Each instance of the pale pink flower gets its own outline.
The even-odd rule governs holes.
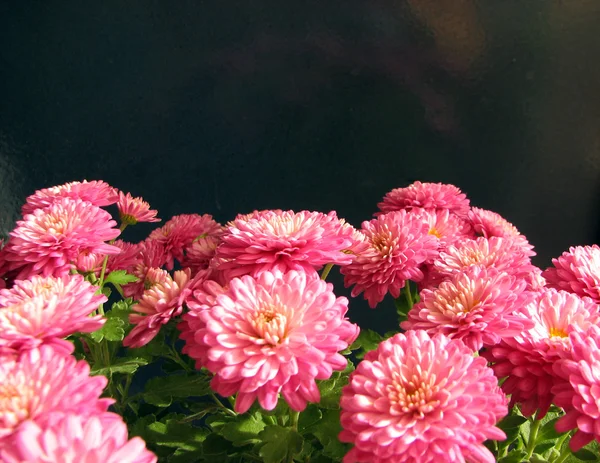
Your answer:
[[[571,247],[568,252],[564,252],[560,257],[552,260],[553,266],[544,271],[542,275],[547,281],[547,285],[583,296],[588,296],[600,304],[600,248],[597,244],[590,246],[583,246]]]
[[[96,416],[81,416],[71,413],[60,413],[55,416],[51,426],[44,426],[30,420],[23,422],[10,439],[9,445],[0,450],[0,461],[7,463],[47,463],[70,462],[105,463],[156,463],[157,457],[146,449],[145,443],[139,436],[129,440],[127,427],[119,415],[112,413],[103,413]]]
[[[17,280],[11,289],[0,290],[0,351],[5,350],[23,351],[32,349],[44,344],[51,344],[70,353],[72,349],[72,344],[62,339],[76,332],[92,332],[101,328],[105,320],[100,316],[88,316],[108,299],[104,295],[95,295],[97,288],[84,280],[81,275],[69,275],[64,277],[43,277],[35,276],[30,280]]]
[[[600,323],[599,307],[589,298],[581,298],[576,295],[552,289],[545,289],[520,311],[523,316],[534,323],[533,327],[513,336],[507,336],[497,345],[483,352],[482,356],[492,363],[492,368],[498,378],[506,378],[502,385],[503,392],[511,396],[511,408],[516,404],[520,404],[522,413],[526,416],[530,416],[537,411],[536,419],[541,419],[547,412],[554,399],[551,388],[562,380],[553,372],[553,364],[563,355],[571,352],[571,345],[568,332],[575,326],[585,330],[591,325]]]
[[[497,344],[503,337],[519,335],[526,327],[531,326],[531,322],[521,316],[512,313],[521,308],[529,299],[529,293],[524,292],[526,286],[525,282],[505,273],[479,266],[474,266],[444,282],[436,289],[425,289],[420,293],[421,300],[408,312],[408,320],[402,322],[401,327],[406,330],[413,329],[424,329],[431,335],[441,333],[451,338],[459,339],[476,352],[483,347]]]
[[[329,264],[345,265],[352,261],[352,256],[344,251],[352,246],[351,232],[333,211],[327,214],[305,211],[299,212],[274,210],[257,212],[244,216],[239,216],[227,226],[221,238],[222,241],[216,252],[219,270],[225,272],[228,278],[249,274],[255,276],[263,270],[304,270],[308,272]]]
[[[148,273],[147,277],[157,280],[149,289],[145,290],[139,302],[132,306],[132,311],[137,313],[130,314],[129,321],[136,325],[123,341],[123,346],[135,348],[143,346],[152,340],[158,333],[161,327],[175,317],[181,314],[183,309],[183,304],[190,291],[187,287],[190,280],[190,270],[180,271],[175,271],[173,278],[166,271],[156,269]],[[153,276],[154,271],[161,276]]]
[[[469,210],[469,201],[459,188],[453,185],[438,183],[422,183],[417,181],[407,187],[394,189],[386,194],[378,206],[382,213],[386,213],[405,209],[409,210],[415,208],[419,208],[435,210],[446,209],[460,216],[466,216]]]
[[[429,228],[428,233],[438,238],[440,250],[446,249],[450,245],[465,239],[473,238],[474,234],[470,225],[467,221],[452,213],[448,209],[434,210],[421,209],[413,208],[410,213],[418,216],[428,224]]]
[[[320,392],[315,381],[329,378],[334,370],[344,370],[348,361],[338,352],[347,348],[358,336],[358,327],[344,318],[347,311],[347,298],[335,298],[332,285],[321,280],[313,269],[310,274],[294,271],[284,273],[262,272],[256,279],[248,275],[231,280],[227,289],[222,294],[218,288],[204,300],[209,303],[195,308],[198,328],[194,336],[186,336],[188,354],[197,360],[197,365],[205,367],[215,374],[210,386],[224,397],[237,393],[235,410],[240,413],[246,412],[257,399],[262,409],[271,410],[276,407],[279,393],[293,410],[302,411],[309,402],[320,402]]]
[[[577,430],[570,440],[569,445],[572,451],[576,451],[593,440],[600,442],[600,326],[593,325],[584,330],[575,328],[570,331],[569,336],[572,348],[570,354],[565,359],[554,363],[553,368],[555,373],[568,381],[566,388],[564,384],[559,384],[553,387],[556,405],[565,409],[566,414],[557,421],[555,427],[558,432],[566,432],[573,429]]]
[[[410,331],[383,341],[376,350],[368,353],[350,376],[349,384],[343,388],[341,402],[341,423],[343,430],[339,436],[340,441],[355,444],[342,462],[405,463],[473,462],[494,463],[496,459],[482,443],[488,439],[501,440],[506,439],[505,433],[494,425],[508,413],[507,402],[492,371],[483,358],[473,356],[473,352],[461,342],[439,335],[431,337],[424,331]]]
[[[375,308],[378,303],[382,301],[388,292],[395,298],[398,298],[406,280],[419,281],[424,277],[421,267],[423,263],[435,257],[438,251],[438,239],[429,233],[429,225],[419,217],[404,210],[379,216],[371,221],[362,222],[362,231],[369,243],[368,247],[360,252],[349,265],[343,266],[340,270],[345,276],[344,283],[346,287],[354,286],[351,293],[354,298],[364,291],[364,296],[371,308]]]
[[[495,212],[474,207],[472,207],[468,214],[468,219],[471,223],[473,228],[476,233],[486,238],[497,237],[512,239],[522,250],[527,256],[533,256],[537,254],[533,251],[533,247],[514,225]]]
[[[117,237],[121,232],[117,229],[113,228],[116,224],[109,213],[85,201],[68,199],[59,199],[45,209],[37,209],[31,214],[25,215],[23,220],[17,222],[17,227],[10,233],[11,237],[5,248],[4,258],[9,270],[20,269],[16,279],[25,279],[38,274],[45,276],[62,276],[68,274],[80,254],[85,251],[104,254],[116,254],[120,252],[120,248],[104,243]]]
[[[211,215],[183,214],[174,217],[166,222],[164,226],[151,232],[147,241],[156,241],[162,245],[167,269],[172,270],[174,266],[174,258],[181,262],[184,260],[184,250],[196,239],[204,235],[211,235],[216,234],[221,231],[222,227],[218,223],[214,221]]]
[[[57,186],[36,191],[35,193],[27,198],[25,203],[22,207],[22,214],[24,215],[33,213],[35,209],[45,208],[64,198],[79,199],[87,202],[99,207],[106,206],[116,203],[118,199],[118,191],[103,181],[89,181],[84,180],[83,182],[76,181]]]
[[[140,222],[160,222],[161,219],[156,217],[158,210],[151,210],[149,203],[145,201],[140,197],[132,197],[131,193],[124,194],[123,192],[119,192],[119,198],[117,203],[121,224],[134,225]]]
[[[52,414],[57,412],[74,413],[83,417],[103,413],[115,400],[100,397],[108,379],[102,376],[89,377],[90,369],[86,361],[76,361],[72,355],[62,355],[49,346],[44,346],[40,348],[26,352],[16,360],[3,359],[0,363],[0,448],[2,448],[6,437],[11,435],[23,421],[32,420],[43,426],[52,421]]]

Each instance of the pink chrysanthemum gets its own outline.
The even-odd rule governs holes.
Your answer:
[[[569,337],[572,348],[570,354],[563,360],[554,363],[554,372],[559,376],[567,380],[567,387],[563,384],[556,385],[553,389],[556,405],[565,408],[566,414],[557,421],[555,427],[558,432],[566,432],[573,429],[578,430],[571,439],[569,445],[572,451],[576,451],[593,440],[600,441],[600,326],[592,325],[584,331],[576,328],[571,330]]]
[[[469,210],[469,201],[459,188],[453,185],[438,183],[422,183],[418,181],[405,188],[398,188],[388,192],[378,206],[382,213],[386,213],[405,209],[409,210],[415,208],[419,208],[437,210],[446,209],[460,216],[466,216]]]
[[[188,246],[196,239],[204,235],[213,235],[219,233],[223,227],[214,221],[211,215],[183,214],[174,217],[167,222],[163,227],[156,229],[150,233],[148,240],[160,243],[163,247],[167,269],[172,270],[174,266],[174,258],[181,262],[184,260],[184,249]]]
[[[90,367],[85,361],[77,362],[72,355],[62,355],[49,346],[42,346],[41,348],[30,351],[20,356],[18,360],[8,360],[3,358],[0,364],[0,449],[2,447],[6,437],[11,435],[22,422],[32,420],[43,426],[50,421],[54,412],[73,413],[82,416],[96,415],[105,412],[115,400],[99,398],[108,380],[103,376],[89,377]]]
[[[441,333],[451,338],[460,339],[472,350],[477,351],[483,347],[497,344],[503,337],[519,335],[526,327],[532,326],[523,316],[512,314],[529,300],[529,294],[524,291],[526,286],[525,282],[505,273],[483,267],[475,266],[442,283],[434,290],[424,289],[421,293],[421,301],[409,311],[407,321],[402,322],[401,327],[406,330],[413,329],[424,329],[431,335]]]
[[[4,449],[0,449],[0,461],[7,463],[45,463],[68,462],[107,463],[156,463],[157,457],[146,449],[144,441],[138,436],[128,440],[127,427],[119,415],[111,413],[104,413],[96,416],[81,417],[75,414],[57,414],[51,426],[42,426],[34,421],[25,421],[10,439],[10,443]]]
[[[190,344],[187,353],[214,374],[211,387],[222,396],[237,394],[235,410],[240,413],[247,411],[256,399],[265,410],[275,409],[279,392],[293,410],[302,411],[309,402],[320,402],[320,393],[315,380],[329,378],[334,370],[344,370],[348,361],[338,352],[347,348],[358,335],[358,327],[345,318],[348,300],[344,297],[336,298],[331,285],[321,280],[313,269],[310,274],[294,271],[283,273],[262,272],[256,279],[247,275],[232,280],[224,293],[216,295],[215,305],[200,306],[196,311],[201,324],[194,337],[185,339]]]
[[[39,274],[46,276],[62,276],[68,274],[80,254],[85,251],[106,254],[116,254],[120,252],[120,248],[104,243],[117,237],[121,232],[117,229],[113,228],[116,224],[109,213],[85,201],[67,198],[58,200],[45,209],[37,209],[31,214],[26,215],[22,221],[17,222],[17,227],[10,233],[11,237],[6,247],[5,259],[9,270],[20,269],[17,279],[26,279]]]
[[[117,203],[121,224],[134,225],[140,222],[159,222],[162,220],[156,217],[158,210],[151,210],[149,203],[145,201],[140,197],[132,197],[131,193],[124,194],[123,192],[119,192],[119,197]]]
[[[461,342],[439,335],[431,337],[425,331],[409,331],[382,342],[376,350],[369,352],[351,375],[349,384],[343,388],[341,402],[341,422],[343,430],[339,435],[340,441],[353,443],[354,447],[343,459],[344,463],[362,462],[377,463],[415,463],[466,462],[493,463],[496,459],[482,443],[489,439],[502,440],[507,437],[495,424],[508,413],[506,398],[498,386],[497,379],[483,358],[475,358],[472,351]]]
[[[486,238],[497,237],[512,239],[522,250],[527,256],[534,256],[537,254],[533,251],[533,247],[514,225],[495,212],[474,207],[472,207],[468,214],[468,219],[471,223],[475,232],[480,235]]]
[[[145,289],[154,283],[148,279],[148,272],[152,269],[160,269],[166,262],[167,258],[163,244],[157,241],[148,239],[138,244],[139,250],[136,257],[135,264],[125,269],[130,273],[137,277],[138,281],[124,286],[123,290],[125,297],[132,297],[137,300],[141,298]]]
[[[571,247],[568,252],[564,252],[560,257],[552,260],[554,267],[549,268],[543,272],[543,277],[546,278],[548,286],[585,296],[590,297],[600,304],[600,248],[597,244],[592,246],[583,246]]]
[[[344,283],[346,287],[355,285],[351,293],[353,298],[364,291],[364,296],[372,309],[385,297],[388,292],[397,299],[407,280],[419,281],[424,277],[420,266],[426,261],[432,259],[437,255],[438,239],[429,233],[429,225],[418,216],[404,210],[379,216],[371,221],[362,222],[362,232],[369,240],[369,246],[358,255],[352,263],[341,268],[341,273],[345,275]]]
[[[99,207],[106,206],[116,203],[118,199],[118,195],[117,190],[103,181],[89,181],[84,180],[83,182],[72,182],[50,188],[39,190],[27,198],[25,203],[22,208],[22,214],[24,215],[33,213],[35,209],[45,208],[64,198],[79,199],[87,202]]]
[[[182,262],[182,267],[189,267],[194,275],[200,271],[208,269],[214,261],[216,250],[221,241],[219,236],[212,235],[208,236],[204,236],[197,239],[190,245],[186,248],[184,260]]]
[[[333,211],[327,214],[304,211],[300,212],[274,210],[257,212],[244,216],[239,216],[227,226],[222,236],[222,242],[216,253],[219,270],[226,272],[228,278],[249,274],[255,276],[263,270],[294,270],[310,272],[327,264],[345,265],[352,261],[352,255],[343,252],[353,244],[350,231]]]
[[[62,339],[76,332],[92,332],[102,327],[104,320],[101,316],[89,316],[99,305],[107,300],[106,296],[95,294],[97,288],[86,281],[78,274],[58,278],[33,276],[32,280],[18,280],[11,289],[0,290],[0,351],[8,349],[18,351],[29,350],[44,344],[51,344],[70,353],[73,344]]]
[[[116,240],[112,245],[121,249],[121,253],[109,255],[105,272],[106,275],[115,270],[126,270],[132,268],[138,263],[140,256],[142,244],[138,243],[130,243],[120,240]],[[95,273],[97,277],[100,275],[105,255],[94,253],[84,250],[78,256],[75,266],[78,271],[84,273]]]
[[[492,368],[498,378],[507,377],[502,386],[503,391],[511,397],[511,409],[516,403],[521,404],[521,411],[526,416],[530,416],[538,410],[536,419],[541,419],[547,412],[554,399],[551,388],[561,380],[553,373],[552,366],[563,353],[567,354],[572,350],[568,335],[571,328],[575,326],[585,330],[591,325],[600,323],[600,316],[597,306],[591,299],[552,289],[545,289],[520,311],[523,315],[534,323],[533,327],[511,337],[506,337],[497,345],[485,351],[482,355],[493,364]]]
[[[415,214],[422,218],[428,225],[429,229],[428,233],[439,239],[439,246],[441,250],[445,249],[450,245],[462,240],[474,237],[473,231],[469,223],[465,220],[452,213],[448,209],[436,210],[430,210],[413,208],[410,214]]]
[[[190,278],[190,269],[183,271],[175,271],[173,278],[164,270],[156,270],[161,276],[154,277],[157,281],[148,289],[144,292],[139,302],[133,305],[132,309],[135,313],[129,316],[130,322],[136,325],[123,341],[123,346],[135,348],[143,346],[152,340],[158,333],[162,325],[166,324],[173,318],[181,314],[184,301],[190,292],[187,288]]]

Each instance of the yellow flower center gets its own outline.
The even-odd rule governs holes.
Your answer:
[[[442,234],[434,227],[433,227],[429,230],[428,234],[431,235],[433,235],[440,239],[442,238]]]
[[[549,333],[550,337],[555,337],[566,338],[568,337],[568,333],[564,330],[559,328],[552,327],[551,329],[550,327]]]

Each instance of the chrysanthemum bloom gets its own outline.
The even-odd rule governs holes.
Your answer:
[[[190,290],[186,288],[190,280],[190,269],[183,271],[175,271],[173,278],[164,270],[157,270],[157,273],[162,273],[162,277],[157,277],[157,282],[144,292],[139,302],[132,306],[132,310],[137,313],[130,314],[129,321],[136,325],[123,341],[123,346],[135,348],[143,346],[152,340],[158,333],[162,325],[166,324],[173,318],[181,314],[184,301]]]
[[[474,233],[469,223],[465,220],[452,213],[448,209],[436,210],[430,210],[413,208],[410,213],[415,214],[422,218],[428,225],[429,229],[428,233],[439,239],[439,246],[441,250],[445,249],[450,245],[465,239],[474,238]]]
[[[343,430],[338,437],[341,441],[355,444],[342,462],[405,463],[473,462],[492,463],[496,460],[483,444],[487,439],[502,440],[507,437],[495,424],[508,413],[506,398],[498,386],[497,379],[483,358],[473,356],[473,352],[461,342],[439,335],[431,337],[424,331],[409,331],[382,342],[376,350],[369,352],[351,375],[349,384],[343,388],[341,402],[341,422]]]
[[[348,265],[341,267],[341,273],[345,275],[344,283],[346,287],[354,286],[351,293],[354,298],[364,291],[364,296],[371,308],[375,308],[378,303],[382,301],[388,292],[395,298],[398,298],[406,280],[420,281],[423,277],[423,273],[420,267],[424,262],[434,258],[438,252],[438,238],[429,233],[429,225],[418,216],[404,210],[379,216],[371,221],[362,222],[362,232],[369,241],[369,247],[355,257],[354,261]]]
[[[98,207],[107,206],[116,203],[118,199],[118,190],[112,187],[103,181],[89,181],[84,180],[83,182],[72,182],[57,186],[37,191],[26,199],[26,203],[22,207],[22,214],[24,215],[33,213],[35,209],[45,208],[64,198],[79,199],[90,203]]]
[[[511,223],[495,212],[474,207],[472,207],[468,214],[468,219],[471,223],[475,232],[480,235],[486,238],[499,237],[512,239],[522,250],[527,256],[533,256],[537,254],[533,250],[533,246],[529,243],[525,236],[521,234],[517,228]]]
[[[0,460],[6,463],[49,463],[64,462],[125,463],[156,463],[157,457],[146,448],[145,443],[139,436],[128,440],[127,427],[119,415],[112,413],[104,413],[99,415],[83,417],[75,414],[56,414],[52,426],[41,426],[34,421],[24,421],[10,439],[9,445],[0,450]]]
[[[120,248],[121,252],[117,254],[112,254],[108,256],[107,264],[105,274],[106,275],[115,270],[128,270],[133,268],[140,260],[141,251],[143,245],[140,243],[131,243],[120,240],[116,240],[112,245],[116,247]],[[75,265],[77,271],[84,273],[94,273],[99,277],[101,273],[102,266],[106,255],[94,253],[84,250],[78,256]]]
[[[78,274],[58,278],[33,276],[32,280],[17,280],[12,288],[0,290],[0,350],[9,350],[20,351],[33,349],[43,344],[50,344],[70,354],[73,344],[62,339],[76,332],[93,332],[102,327],[104,320],[101,316],[89,316],[99,305],[107,300],[106,296],[95,294],[97,288],[86,281]]]
[[[600,248],[597,244],[590,246],[583,246],[571,247],[568,252],[564,252],[560,257],[552,260],[553,266],[542,272],[547,281],[547,285],[553,287],[584,296],[590,297],[600,304]]]
[[[90,367],[85,361],[77,362],[72,355],[62,355],[49,346],[42,346],[41,348],[30,351],[20,356],[18,360],[8,360],[4,359],[0,363],[0,449],[5,438],[13,433],[22,422],[32,420],[43,426],[50,421],[54,412],[73,413],[82,416],[96,415],[105,412],[114,401],[113,399],[99,398],[108,380],[103,376],[89,377]]]
[[[204,235],[210,235],[217,234],[223,228],[217,222],[213,220],[212,216],[207,214],[202,215],[192,214],[184,214],[172,217],[163,227],[156,229],[150,233],[148,240],[160,243],[163,247],[166,259],[166,266],[168,270],[172,270],[174,266],[174,258],[181,262],[184,258],[184,249],[188,246],[196,239]]]
[[[126,297],[132,297],[136,300],[142,297],[143,291],[151,286],[154,283],[148,279],[148,272],[152,269],[160,269],[166,262],[166,256],[164,246],[160,243],[156,241],[148,239],[137,244],[138,250],[135,261],[130,267],[124,268],[128,273],[132,274],[138,278],[137,282],[131,283],[123,286],[123,292]]]
[[[222,236],[222,241],[216,252],[216,258],[219,263],[218,270],[226,272],[228,278],[249,274],[255,276],[262,271],[276,269],[280,271],[290,270],[307,271],[317,270],[327,264],[345,265],[352,261],[352,255],[343,252],[352,246],[351,232],[333,211],[327,214],[305,211],[299,212],[274,210],[257,212],[244,216],[239,216],[227,226]]]
[[[425,330],[431,335],[441,333],[451,338],[460,339],[472,350],[477,351],[483,347],[495,345],[504,337],[517,335],[533,324],[524,317],[512,313],[521,307],[529,300],[529,293],[524,292],[526,286],[525,282],[505,273],[479,266],[474,266],[444,282],[436,289],[424,289],[421,293],[421,300],[408,312],[408,319],[400,324],[404,330],[415,329]]]
[[[5,259],[9,270],[20,269],[17,279],[26,279],[39,274],[45,276],[62,276],[68,274],[79,254],[85,251],[106,254],[116,254],[120,252],[120,248],[104,243],[117,237],[121,232],[114,227],[116,223],[107,212],[84,200],[60,199],[45,209],[37,209],[31,214],[25,215],[23,220],[17,222],[17,227],[10,233],[11,237],[6,247]]]
[[[188,337],[188,354],[197,360],[197,365],[205,367],[215,374],[210,385],[219,394],[226,397],[237,393],[235,410],[240,413],[246,412],[257,398],[262,409],[271,410],[276,407],[279,392],[293,410],[303,411],[308,402],[320,402],[320,393],[315,381],[329,378],[334,370],[343,370],[347,365],[347,359],[337,352],[347,348],[357,336],[360,329],[345,318],[348,300],[343,297],[335,298],[332,285],[321,280],[313,269],[310,274],[294,271],[283,273],[263,272],[256,278],[245,276],[233,279],[224,293],[216,295],[216,304],[195,310],[201,323],[193,338]]]
[[[134,225],[140,222],[160,222],[161,219],[156,217],[158,210],[151,210],[149,203],[145,201],[140,197],[132,197],[131,193],[124,194],[123,192],[119,192],[119,198],[117,202],[121,224]]]
[[[541,419],[547,412],[553,401],[552,386],[562,381],[553,371],[553,364],[560,358],[561,354],[568,354],[572,351],[568,333],[574,325],[584,330],[590,326],[600,322],[600,316],[597,305],[589,298],[581,298],[576,295],[552,289],[545,289],[520,311],[523,316],[534,323],[533,327],[513,336],[506,337],[497,345],[483,352],[482,356],[492,363],[492,368],[498,378],[506,378],[502,385],[502,389],[507,395],[511,395],[511,408],[516,404],[520,404],[522,413],[526,416],[530,416],[538,410],[537,419]]]
[[[558,432],[566,432],[573,429],[577,430],[569,442],[571,450],[576,451],[593,440],[600,441],[600,377],[599,373],[600,359],[600,327],[593,325],[584,330],[573,328],[569,334],[572,349],[569,355],[564,355],[565,359],[554,363],[553,369],[556,374],[568,381],[566,388],[564,384],[559,384],[553,387],[556,405],[565,409],[566,414],[557,421],[555,427]]]
[[[207,236],[202,236],[191,243],[185,250],[185,256],[182,262],[182,267],[189,267],[194,275],[199,271],[208,269],[213,261],[217,248],[221,241],[219,235],[209,235]]]
[[[460,216],[466,216],[469,210],[469,201],[459,188],[453,185],[438,183],[422,183],[418,181],[406,187],[394,189],[386,194],[378,206],[382,213],[386,213],[405,209],[409,210],[415,208],[419,208],[435,210],[446,209]]]

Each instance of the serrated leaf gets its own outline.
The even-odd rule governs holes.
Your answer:
[[[109,377],[113,374],[117,373],[128,374],[133,374],[140,366],[144,366],[148,364],[148,361],[146,359],[137,357],[133,358],[126,357],[115,360],[113,364],[109,366],[99,368],[91,367],[91,375],[103,375]]]
[[[249,415],[238,415],[235,419],[235,421],[230,421],[220,428],[219,433],[228,440],[232,442],[234,446],[238,446],[238,447],[250,444],[260,443],[259,434],[266,426],[259,411],[254,413]]]
[[[583,448],[576,452],[573,452],[573,456],[578,459],[584,461],[598,461],[599,458],[598,455],[587,449]]]
[[[118,318],[123,320],[126,325],[130,324],[129,323],[129,315],[131,312],[131,307],[132,303],[130,299],[128,300],[124,300],[113,303],[112,307],[106,314],[106,318]]]
[[[105,323],[100,329],[96,331],[91,333],[90,336],[94,341],[99,343],[104,339],[111,341],[120,341],[124,339],[125,333],[124,327],[125,323],[122,319],[118,318],[107,318]]]
[[[115,270],[107,275],[105,278],[104,283],[109,283],[119,285],[123,285],[139,281],[139,280],[136,276],[129,274],[124,270]]]
[[[530,462],[528,463],[549,463],[549,461],[541,455],[539,454],[534,453],[532,455],[528,461]]]
[[[360,333],[358,337],[350,348],[352,350],[358,350],[360,346],[360,351],[356,353],[356,358],[362,359],[366,353],[373,350],[377,348],[379,344],[383,339],[381,335],[373,330],[367,329],[361,329]]]
[[[335,409],[339,409],[340,405],[341,389],[348,384],[350,374],[354,369],[354,365],[349,361],[345,370],[341,372],[334,372],[329,380],[318,381],[318,385],[321,395],[321,399],[318,405],[320,408]]]
[[[525,461],[524,458],[526,455],[525,451],[519,450],[515,450],[508,455],[500,459],[499,459],[497,463],[521,463]]]
[[[143,395],[144,401],[150,404],[160,407],[166,407],[170,405],[173,398],[201,397],[210,393],[209,379],[205,374],[197,373],[198,374],[178,375],[172,375],[164,377],[156,377],[147,382],[145,388]]]
[[[170,414],[161,420],[148,424],[148,431],[153,434],[152,439],[155,444],[166,447],[176,448],[193,451],[201,448],[201,443],[207,438],[209,431],[206,429],[199,428],[187,423],[180,422],[185,418],[185,415],[177,414]]]
[[[298,424],[298,428],[301,433],[303,433],[312,426],[317,424],[322,418],[322,413],[320,409],[315,404],[310,404],[299,416]]]
[[[511,429],[520,427],[523,423],[527,422],[527,418],[517,415],[512,415],[505,418],[497,424],[497,427],[503,430]]]
[[[258,436],[260,440],[264,443],[260,448],[259,452],[259,456],[263,459],[264,463],[279,463],[285,459],[290,453],[293,455],[300,453],[302,449],[303,439],[301,435],[293,429],[289,428],[285,428],[276,425],[266,427]]]
[[[319,441],[323,447],[323,454],[328,457],[340,461],[349,449],[349,445],[343,443],[339,441],[338,436],[342,429],[340,422],[340,410],[322,410],[323,416],[317,425],[313,426],[310,431]]]
[[[210,433],[206,438],[202,445],[202,449],[205,456],[213,456],[226,454],[231,448],[231,443],[221,436],[214,433]],[[215,461],[211,459],[210,461]]]

